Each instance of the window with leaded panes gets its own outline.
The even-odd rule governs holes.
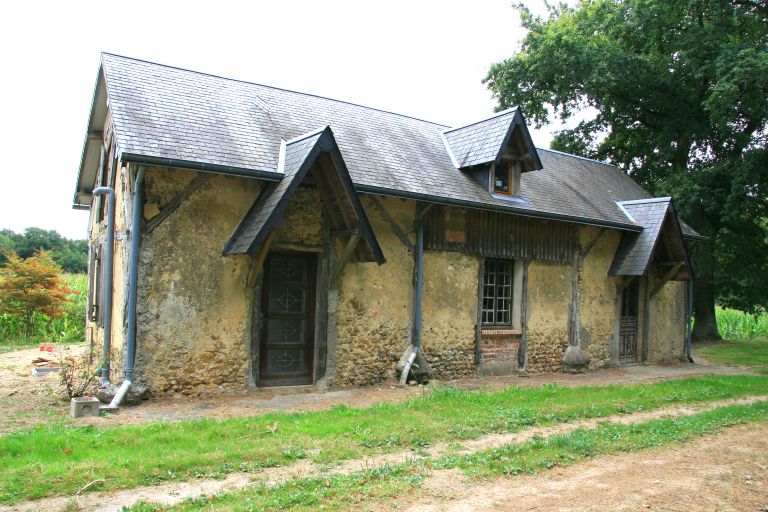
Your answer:
[[[487,326],[508,326],[512,324],[512,298],[514,260],[494,259],[485,259],[482,298],[482,325]]]

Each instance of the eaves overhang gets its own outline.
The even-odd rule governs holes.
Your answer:
[[[85,139],[83,145],[75,193],[73,197],[73,209],[90,209],[91,195],[96,179],[103,141],[102,129],[108,110],[108,95],[102,66],[100,65],[94,90]]]

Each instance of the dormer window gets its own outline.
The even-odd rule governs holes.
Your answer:
[[[448,129],[442,132],[444,144],[453,165],[470,176],[477,182],[491,195],[517,198],[520,194],[521,174],[542,169],[542,165],[520,109],[510,109],[483,120],[460,127]]]
[[[520,178],[520,166],[518,162],[501,161],[493,166],[492,192],[498,194],[513,196],[519,194]]]
[[[511,195],[509,166],[506,162],[502,162],[494,166],[493,187],[494,192],[507,195]]]

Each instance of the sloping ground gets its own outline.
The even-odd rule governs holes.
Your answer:
[[[705,438],[678,447],[639,453],[605,456],[536,476],[499,479],[491,482],[468,482],[459,471],[438,471],[425,481],[418,498],[399,509],[410,512],[487,511],[599,511],[646,510],[687,512],[700,511],[764,511],[768,509],[768,424],[731,427],[721,434]],[[391,510],[391,505],[378,505],[378,510]]]
[[[97,426],[143,423],[158,420],[173,421],[208,417],[223,418],[258,415],[276,411],[304,411],[328,409],[339,404],[360,408],[381,402],[398,402],[419,396],[423,390],[418,385],[399,390],[386,382],[379,386],[339,390],[322,390],[314,387],[278,388],[255,390],[204,397],[171,396],[146,401],[137,407],[124,407],[119,412],[108,417],[79,420],[78,424],[89,422]],[[32,361],[39,357],[54,358],[51,354],[34,348],[0,354],[0,433],[46,424],[53,420],[69,422],[68,411],[70,405],[51,396],[58,386],[58,375],[54,374],[44,377],[31,377]],[[675,364],[662,366],[633,366],[600,370],[578,375],[564,374],[545,374],[528,377],[511,376],[461,380],[449,384],[466,389],[486,388],[492,390],[500,390],[511,386],[540,386],[546,384],[557,384],[563,386],[579,386],[650,382],[674,378],[683,378],[706,374],[731,375],[750,373],[748,369],[704,364]],[[64,345],[74,353],[83,353],[85,345]]]
[[[649,412],[579,421],[547,427],[536,427],[517,433],[489,435],[457,445],[439,444],[416,455],[411,451],[407,451],[348,461],[334,468],[305,461],[289,467],[268,468],[258,473],[233,473],[222,479],[196,480],[189,482],[150,486],[112,492],[97,492],[75,497],[62,497],[22,503],[12,507],[0,507],[0,512],[15,511],[56,510],[64,507],[71,503],[77,503],[81,510],[119,511],[143,500],[164,505],[177,504],[189,498],[235,491],[249,487],[257,481],[274,485],[286,481],[331,474],[347,474],[364,469],[399,463],[414,458],[436,458],[450,453],[467,454],[511,444],[517,444],[529,441],[535,437],[566,433],[581,428],[592,428],[606,421],[619,424],[638,423],[664,417],[684,417],[729,405],[741,405],[764,401],[767,397],[763,396],[717,402],[697,407],[671,407]],[[461,473],[453,471],[434,471],[425,484],[426,491],[418,494],[431,497],[422,505],[426,507],[442,506],[436,500],[442,496],[452,500],[468,495],[454,491],[479,485],[464,482]],[[454,510],[473,510],[475,505],[468,504]]]

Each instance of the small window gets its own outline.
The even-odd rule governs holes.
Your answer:
[[[509,172],[509,165],[505,162],[496,163],[494,170],[494,183],[493,181],[494,192],[509,195],[511,195],[510,179]]]
[[[511,326],[513,320],[512,315],[514,264],[514,260],[486,259],[484,269],[482,304],[482,326]]]

